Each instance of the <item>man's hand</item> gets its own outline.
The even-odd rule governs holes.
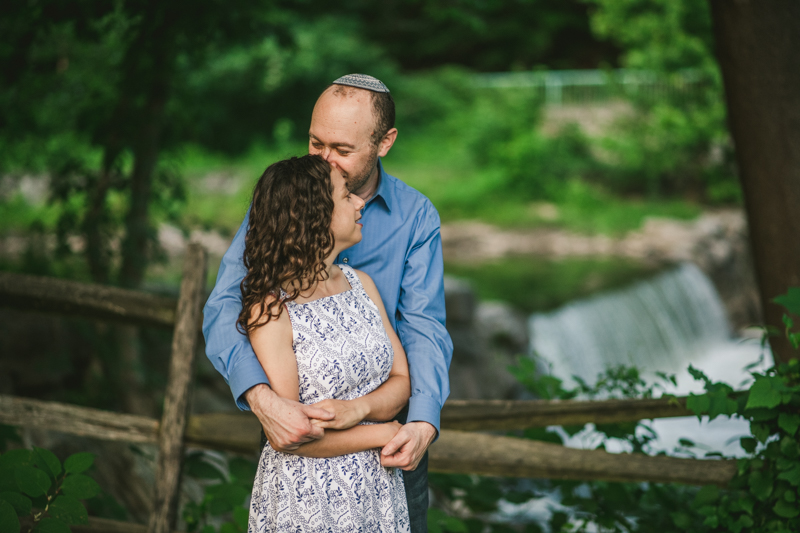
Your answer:
[[[381,464],[385,467],[398,467],[405,471],[411,471],[415,469],[436,435],[436,430],[433,425],[426,422],[412,422],[404,425],[395,436],[381,451]]]
[[[245,397],[252,411],[259,420],[270,444],[276,451],[289,452],[296,450],[300,445],[324,437],[324,429],[312,424],[311,419],[329,420],[333,418],[334,414],[318,407],[307,405],[280,397],[266,384],[259,384],[245,392]]]
[[[314,404],[313,407],[324,409],[326,411],[333,413],[333,418],[326,420],[313,420],[313,425],[325,429],[331,429],[342,430],[350,428],[363,421],[368,412],[364,402],[358,399],[354,400],[342,400],[326,399]]]

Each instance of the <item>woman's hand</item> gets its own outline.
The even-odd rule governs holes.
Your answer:
[[[326,399],[312,405],[323,410],[333,413],[334,417],[329,420],[311,419],[312,424],[319,428],[328,429],[342,430],[350,428],[358,424],[363,421],[369,412],[365,403],[360,398],[353,400],[342,400]]]

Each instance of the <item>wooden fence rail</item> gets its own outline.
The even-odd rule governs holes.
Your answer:
[[[430,449],[429,467],[431,471],[466,473],[495,476],[614,481],[642,481],[702,485],[711,484],[725,486],[736,471],[735,461],[685,459],[628,454],[613,454],[600,450],[579,450],[552,444],[502,436],[443,429],[440,438]],[[0,423],[50,429],[102,439],[156,443],[159,432],[159,421],[119,414],[125,419],[114,420],[117,415],[100,410],[0,395]],[[260,442],[260,426],[254,416],[248,413],[221,413],[190,416],[184,442],[189,446],[245,453],[257,453]],[[126,434],[125,424],[130,424]]]
[[[187,416],[187,403],[198,334],[206,261],[205,250],[193,243],[188,247],[179,299],[91,284],[0,272],[0,306],[121,321],[134,324],[174,328],[171,365],[162,420],[63,404],[0,395],[0,423],[45,429],[107,440],[159,445],[154,510],[148,527],[93,518],[87,526],[76,527],[76,531],[104,531],[124,533],[166,533],[173,529],[184,445],[243,453],[259,453],[260,425],[250,413],[225,413]],[[429,466],[432,471],[499,476],[586,480],[726,485],[736,472],[736,461],[686,459],[627,454],[613,454],[600,450],[579,450],[552,444],[490,434],[470,433],[463,430],[503,431],[557,425],[605,424],[690,415],[685,398],[589,401],[512,401],[488,400],[448,401],[442,411],[442,433],[431,449]]]
[[[175,323],[177,300],[173,298],[109,286],[37,276],[0,272],[0,305],[20,310],[27,310],[120,321],[133,324],[172,328]]]

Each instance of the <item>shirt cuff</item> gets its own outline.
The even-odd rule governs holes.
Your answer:
[[[254,357],[241,360],[229,374],[229,385],[238,408],[243,411],[249,411],[250,408],[244,396],[245,392],[254,386],[260,384],[270,384],[262,367],[257,358]]]
[[[438,438],[440,431],[440,417],[441,407],[438,402],[429,396],[419,394],[411,397],[409,401],[409,407],[407,419],[407,423],[410,422],[422,421],[427,422],[434,426],[437,432],[434,442]]]

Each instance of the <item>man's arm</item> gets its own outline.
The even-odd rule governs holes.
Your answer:
[[[452,342],[445,326],[445,311],[442,252],[439,215],[428,201],[420,214],[415,233],[415,241],[406,258],[398,305],[397,331],[407,355],[411,382],[411,393],[407,422],[382,452],[382,464],[413,470],[437,435],[440,427],[440,411],[449,394],[449,367],[452,356]]]
[[[287,449],[295,448],[301,444],[322,437],[324,430],[311,424],[309,417],[330,419],[333,415],[323,410],[281,398],[270,389],[267,377],[247,337],[239,332],[236,325],[242,305],[240,284],[246,273],[243,261],[246,234],[249,221],[249,210],[230,246],[223,257],[215,286],[204,308],[203,331],[206,342],[206,355],[228,384],[238,407],[243,410],[251,410],[258,418],[271,442],[279,443]]]
[[[206,355],[216,369],[228,383],[237,406],[242,410],[251,409],[243,394],[256,385],[269,383],[263,368],[258,361],[247,337],[238,331],[236,324],[242,307],[240,284],[246,273],[243,261],[246,234],[249,221],[249,209],[243,222],[222,259],[214,288],[211,293],[203,311],[203,332],[206,343]]]

